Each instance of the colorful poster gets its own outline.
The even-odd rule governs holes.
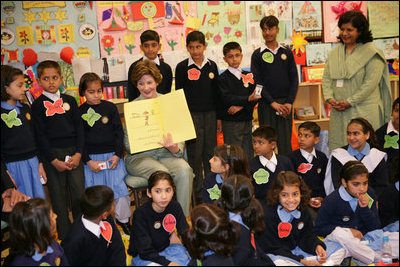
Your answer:
[[[21,27],[16,27],[16,32],[17,42],[18,46],[33,45],[34,45],[34,43],[33,28],[30,26],[25,26]]]
[[[197,4],[198,17],[201,18],[201,24],[200,29],[206,36],[206,41],[210,47],[215,45],[222,46],[226,43],[231,41],[235,41],[243,45],[247,43],[245,6],[244,1],[219,1],[218,4],[209,5],[209,3],[205,1],[199,1]]]
[[[322,18],[321,1],[293,1],[293,26],[296,31],[309,31],[322,30]]]
[[[324,65],[325,65],[328,56],[328,52],[332,49],[331,44],[327,43],[329,44],[309,44],[305,46],[306,50],[306,56],[307,66]]]
[[[74,32],[74,28],[73,24],[62,24],[57,26],[59,41],[61,43],[71,43],[75,42]]]
[[[368,1],[368,8],[370,27],[374,38],[378,38],[399,36],[399,1]]]
[[[56,42],[56,35],[55,26],[53,25],[43,25],[41,26],[36,26],[36,35],[37,43],[42,45],[46,45],[55,44]]]
[[[389,38],[387,39],[375,39],[373,40],[374,44],[380,48],[383,52],[385,56],[386,59],[395,59],[399,57],[399,38]]]

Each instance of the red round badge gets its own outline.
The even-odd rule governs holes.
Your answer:
[[[279,238],[284,238],[290,235],[291,229],[292,229],[292,225],[289,223],[285,222],[281,222],[278,226],[278,232]]]
[[[171,214],[169,214],[165,216],[162,223],[163,227],[166,231],[170,233],[174,231],[176,225],[176,221],[175,217]]]

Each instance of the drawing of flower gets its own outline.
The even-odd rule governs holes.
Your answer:
[[[238,38],[242,37],[242,32],[239,30],[238,29],[235,33],[235,36]]]
[[[23,32],[20,32],[20,36],[22,43],[23,41],[25,45],[28,41],[29,43],[28,35],[25,31],[21,31]]]
[[[61,38],[65,39],[65,41],[68,41],[69,37],[68,34],[69,32],[67,28],[64,28],[60,30],[61,32],[61,36],[62,34]]]
[[[105,35],[101,40],[103,44],[104,48],[104,49],[108,54],[108,56],[113,49],[114,51],[114,48],[112,47],[114,44],[114,39],[113,37],[109,35]]]
[[[230,39],[229,38],[230,36],[229,33],[230,33],[232,28],[230,27],[224,27],[224,33],[226,34],[226,38]]]
[[[216,44],[219,44],[217,43],[221,42],[222,39],[219,33],[216,35],[215,35],[213,39]]]
[[[135,41],[135,35],[133,34],[125,34],[124,37],[125,47],[129,50],[130,54],[132,54],[132,50],[137,46],[134,45]]]

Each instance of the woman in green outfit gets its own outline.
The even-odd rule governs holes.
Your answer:
[[[329,146],[330,150],[346,145],[346,129],[347,125],[352,118],[360,117],[367,118],[374,128],[377,129],[390,119],[391,97],[389,76],[387,64],[383,52],[372,43],[373,38],[366,17],[361,13],[357,11],[348,11],[341,16],[338,23],[340,44],[330,51],[324,73],[322,82],[324,98],[331,106],[329,137]]]

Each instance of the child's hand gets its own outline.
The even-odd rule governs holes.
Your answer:
[[[306,266],[322,266],[322,264],[317,261],[309,260],[307,260],[301,259],[300,262],[301,263],[305,265]]]
[[[178,153],[180,149],[176,143],[173,143],[172,135],[169,133],[167,133],[167,136],[163,135],[163,142],[160,142],[158,143],[167,149],[173,154],[174,154]]]
[[[321,197],[313,197],[315,198],[311,198],[309,202],[309,205],[314,208],[320,208],[322,204],[323,198]]]
[[[257,96],[255,95],[256,91],[256,89],[255,89],[252,94],[248,97],[248,102],[256,101],[262,98],[262,97],[261,95]]]
[[[39,163],[39,172],[38,170],[39,174],[39,177],[43,177],[43,178],[46,184],[47,182],[47,176],[42,163]]]
[[[364,194],[359,194],[358,197],[358,202],[359,206],[363,208],[368,206],[369,200],[369,198]]]
[[[97,173],[101,171],[101,168],[99,167],[99,163],[103,163],[101,161],[97,161],[89,160],[86,164],[88,165],[92,172],[93,171],[95,173]]]
[[[79,163],[81,159],[81,155],[80,153],[76,153],[68,160],[67,164],[73,169],[76,169],[79,165]]]
[[[321,263],[321,264],[326,262],[327,255],[325,250],[321,245],[317,245],[316,249],[315,251],[318,258],[318,262]]]
[[[106,161],[111,161],[112,163],[110,167],[108,168],[111,169],[115,169],[117,166],[118,162],[120,158],[121,157],[119,157],[116,155],[112,156],[109,160]]]
[[[238,112],[244,108],[241,106],[232,106],[228,109],[227,113],[228,111],[228,114],[233,115],[237,113]]]
[[[56,168],[58,172],[63,172],[67,170],[69,171],[72,170],[72,166],[71,168],[66,162],[58,160],[59,159],[53,159],[55,160],[51,161],[51,164]]]
[[[359,231],[355,229],[351,228],[349,228],[355,238],[357,238],[361,240],[363,239],[363,234]]]

